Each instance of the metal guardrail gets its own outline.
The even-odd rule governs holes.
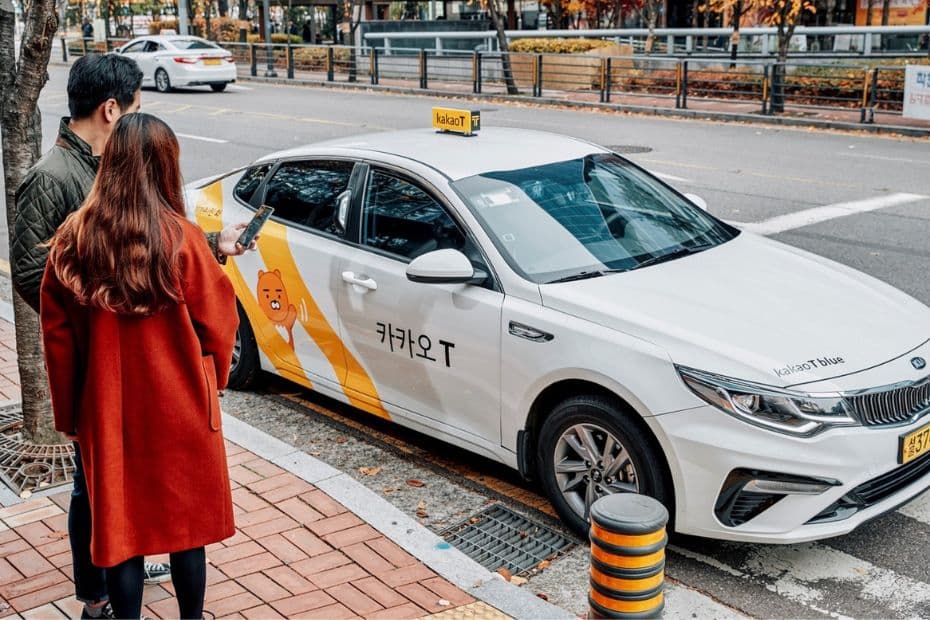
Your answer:
[[[313,82],[364,83],[443,91],[452,94],[510,94],[530,98],[546,97],[605,103],[641,102],[657,107],[692,109],[713,104],[739,104],[744,111],[766,114],[808,110],[858,111],[859,123],[872,123],[876,112],[900,116],[903,106],[904,66],[865,63],[811,64],[803,61],[739,60],[636,55],[603,57],[594,55],[443,51],[370,47],[361,52],[354,46],[241,43],[219,43],[234,55],[240,72],[251,76],[278,77]],[[89,51],[82,40],[62,40],[62,49],[74,55]],[[505,66],[509,66],[512,85],[516,91],[508,93]]]

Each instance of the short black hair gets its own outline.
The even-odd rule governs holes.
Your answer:
[[[115,99],[123,111],[134,102],[136,92],[141,88],[143,74],[136,62],[128,57],[110,53],[110,54],[90,54],[80,57],[74,62],[70,71],[67,89],[69,110],[72,118],[78,120],[90,116],[99,105],[111,98]]]

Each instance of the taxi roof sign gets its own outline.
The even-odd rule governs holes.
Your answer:
[[[440,131],[454,133],[469,136],[480,130],[480,111],[473,111],[450,108],[438,107],[432,108],[432,121],[433,127]]]

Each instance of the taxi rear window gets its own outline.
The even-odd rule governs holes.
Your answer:
[[[249,203],[254,193],[270,169],[270,165],[266,165],[256,166],[246,171],[237,184],[234,189],[234,195],[245,203]]]

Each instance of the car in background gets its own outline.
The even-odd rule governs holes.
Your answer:
[[[153,35],[135,38],[116,50],[120,54],[131,58],[137,62],[143,72],[143,86],[153,86],[160,92],[168,92],[177,87],[208,85],[215,92],[222,92],[228,84],[236,80],[237,70],[235,60],[230,52],[207,40],[199,37],[182,35]]]

